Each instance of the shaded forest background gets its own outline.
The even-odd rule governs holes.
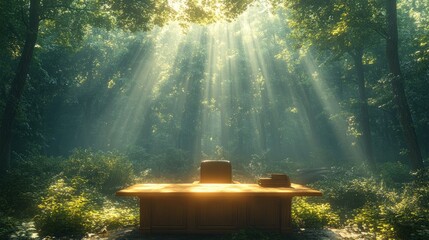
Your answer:
[[[42,194],[55,194],[48,189],[69,184],[77,188],[75,176],[80,176],[88,186],[98,186],[97,192],[106,194],[133,181],[190,181],[195,178],[198,164],[203,159],[227,159],[232,162],[237,178],[250,179],[275,171],[291,173],[295,178],[303,177],[294,170],[305,168],[323,168],[324,172],[342,172],[342,179],[358,189],[372,189],[371,198],[379,196],[377,190],[369,186],[380,183],[371,177],[383,175],[402,179],[393,180],[396,194],[405,194],[403,186],[394,184],[427,184],[426,179],[415,173],[426,169],[429,153],[429,0],[290,1],[178,1],[89,1],[19,0],[0,2],[0,114],[1,124],[0,139],[2,184],[6,186],[17,178],[22,180],[22,188],[15,195],[32,192],[24,185],[35,184]],[[365,177],[365,187],[354,185],[346,169],[352,169],[353,176]],[[90,175],[103,168],[108,172],[93,180]],[[361,205],[342,207],[357,209],[374,200],[365,198]],[[0,205],[7,209],[12,200],[5,199]],[[417,220],[417,216],[406,216],[406,220]],[[44,197],[41,209],[49,205]],[[417,196],[427,196],[423,189]],[[365,216],[377,217],[362,210]],[[4,196],[12,193],[2,189]],[[39,177],[46,180],[34,183]],[[48,182],[53,175],[56,182]],[[423,212],[416,208],[410,212]]]

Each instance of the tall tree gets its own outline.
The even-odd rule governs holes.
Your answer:
[[[0,129],[0,172],[10,168],[10,156],[12,133],[13,123],[18,110],[19,102],[22,96],[29,69],[37,39],[39,30],[40,12],[41,0],[31,0],[29,9],[28,24],[25,37],[25,42],[15,76],[12,83],[2,118]]]
[[[417,140],[417,136],[414,127],[413,121],[408,103],[405,92],[404,79],[401,70],[398,48],[398,31],[397,8],[397,0],[385,0],[386,6],[386,22],[387,26],[386,47],[386,54],[388,61],[389,70],[391,75],[391,83],[395,101],[405,141],[407,145],[410,164],[413,170],[417,170],[423,168],[423,162],[419,145]]]

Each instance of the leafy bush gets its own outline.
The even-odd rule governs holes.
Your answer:
[[[130,208],[122,203],[114,202],[106,197],[111,195],[119,188],[132,182],[134,178],[133,167],[131,163],[123,154],[113,153],[94,152],[90,150],[77,150],[64,162],[64,173],[58,175],[44,193],[38,206],[39,212],[35,220],[37,228],[42,236],[53,236],[57,237],[66,236],[72,236],[79,237],[88,232],[97,231],[103,228],[114,228],[122,226],[135,225],[137,222],[138,211],[136,206]]]
[[[378,167],[378,171],[382,179],[388,184],[394,184],[410,182],[412,180],[412,176],[410,173],[410,168],[402,163],[400,162],[385,162],[387,163],[379,164]]]
[[[4,213],[0,212],[0,239],[8,239],[11,234],[17,230],[14,220],[10,217],[7,217]]]
[[[380,200],[366,203],[363,207],[355,210],[352,218],[347,221],[348,224],[357,226],[362,230],[371,232],[376,234],[377,239],[411,239],[418,240],[429,239],[429,180],[427,169],[417,174],[412,182],[404,184],[403,189],[396,190],[394,189],[382,189],[385,197]]]
[[[293,225],[300,228],[321,228],[327,226],[339,226],[339,216],[333,212],[329,204],[327,203],[313,203],[309,202],[307,198],[294,198],[292,206],[292,217]]]
[[[118,189],[132,182],[134,176],[133,171],[133,167],[130,161],[122,154],[109,152],[105,153],[101,152],[94,152],[90,150],[76,150],[65,163],[65,175],[71,177],[77,177],[85,180],[86,184],[95,188],[102,193],[111,194],[115,192]]]
[[[100,194],[82,184],[82,179],[77,177],[69,181],[63,178],[58,179],[51,184],[47,190],[46,194],[42,199],[39,205],[40,212],[35,219],[37,228],[42,236],[53,236],[57,237],[66,236],[73,236],[78,237],[83,236],[86,232],[97,231],[103,228],[115,228],[121,226],[136,225],[138,217],[137,211],[101,198]]]
[[[376,233],[377,239],[395,239],[395,232],[394,227],[389,220],[392,215],[388,208],[384,205],[372,204],[367,204],[361,208],[357,209],[353,217],[347,221],[347,224],[356,226],[363,231],[372,233]]]
[[[337,174],[329,176],[326,179],[315,184],[316,188],[321,190],[324,194],[324,199],[330,203],[332,207],[341,211],[342,215],[346,215],[351,211],[363,207],[366,203],[375,202],[385,197],[383,192],[386,187],[383,182],[378,182],[374,177],[368,176],[363,176],[353,170],[349,171],[337,171]]]
[[[391,222],[395,229],[397,237],[404,239],[429,239],[429,170],[417,172],[414,180],[410,183],[406,184],[399,197],[392,207],[392,215]]]
[[[78,183],[69,184],[62,178],[56,181],[48,188],[46,196],[42,198],[41,203],[39,206],[41,213],[36,218],[36,225],[40,231],[41,236],[49,235],[58,237],[63,236],[82,236],[85,232],[88,219],[88,213],[91,208],[90,203],[89,194],[85,192],[81,192],[77,190]]]
[[[63,170],[59,166],[62,162],[62,158],[54,158],[43,156],[34,156],[30,158],[16,162],[16,166],[10,171],[4,174],[0,175],[0,211],[10,216],[21,217],[31,217],[35,214],[37,207],[37,200],[40,196],[40,194],[46,187],[48,185],[51,178]]]
[[[99,230],[101,227],[109,229],[113,229],[126,226],[135,226],[138,224],[139,208],[138,206],[134,206],[130,207],[126,206],[122,203],[105,200],[101,206],[89,212],[89,219],[90,219],[88,227],[90,230],[95,231]]]

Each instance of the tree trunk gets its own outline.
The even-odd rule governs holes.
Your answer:
[[[40,4],[40,0],[31,0],[30,3],[28,26],[26,32],[26,37],[24,46],[14,79],[13,79],[4,111],[0,128],[0,173],[10,169],[10,157],[11,151],[12,129],[20,102],[23,94],[28,73],[32,58],[33,58],[33,53],[37,39],[39,27]]]
[[[420,149],[418,143],[409,106],[406,98],[403,77],[401,73],[400,66],[398,48],[398,37],[397,14],[396,0],[386,0],[387,29],[386,48],[386,54],[387,56],[390,74],[392,75],[392,87],[394,98],[403,132],[405,141],[408,148],[408,152],[411,168],[414,170],[423,169],[423,163]]]
[[[358,86],[359,100],[359,120],[360,128],[362,133],[361,140],[364,154],[369,167],[373,170],[375,169],[375,163],[373,153],[372,144],[372,140],[370,128],[369,114],[368,109],[367,98],[365,84],[365,78],[363,62],[363,50],[358,48],[353,55],[354,60]]]

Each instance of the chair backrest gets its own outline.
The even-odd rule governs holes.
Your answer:
[[[205,160],[201,162],[200,169],[200,183],[233,183],[232,180],[232,170],[230,161],[224,160]]]

